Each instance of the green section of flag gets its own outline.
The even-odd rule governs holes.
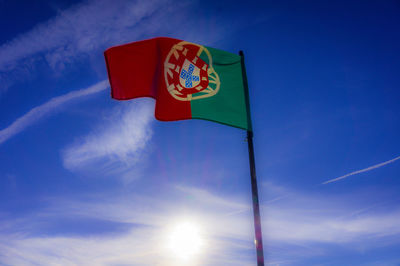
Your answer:
[[[217,94],[211,97],[191,101],[191,106],[192,118],[209,120],[248,130],[251,130],[251,123],[248,119],[246,104],[245,91],[242,72],[241,57],[238,55],[208,47],[204,47],[210,52],[212,59],[212,65],[220,79],[220,88]],[[204,53],[199,57],[209,65],[208,59],[206,54]]]

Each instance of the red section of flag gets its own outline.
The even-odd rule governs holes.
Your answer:
[[[156,106],[155,115],[158,120],[167,121],[182,120],[191,118],[191,110],[189,101],[181,101],[177,100],[171,96],[166,87],[164,75],[164,63],[167,56],[173,45],[179,43],[180,40],[169,38],[155,38],[149,40],[141,41],[110,48],[105,51],[105,56],[107,67],[111,88],[111,94],[114,99],[121,100],[126,100],[141,97],[153,97],[156,101]]]

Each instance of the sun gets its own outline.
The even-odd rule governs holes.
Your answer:
[[[182,221],[172,225],[168,230],[167,235],[166,247],[169,254],[176,259],[185,260],[191,259],[200,253],[204,247],[204,239],[202,235],[201,229],[199,225],[193,222],[189,221]]]

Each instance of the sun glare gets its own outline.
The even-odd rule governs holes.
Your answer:
[[[167,247],[169,254],[175,258],[183,260],[187,260],[192,258],[201,252],[204,245],[204,240],[201,233],[198,225],[192,222],[185,221],[187,222],[180,222],[175,224],[168,229],[167,236]]]

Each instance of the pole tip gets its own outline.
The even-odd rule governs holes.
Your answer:
[[[239,53],[240,56],[244,56],[244,54],[242,50],[240,50]]]

